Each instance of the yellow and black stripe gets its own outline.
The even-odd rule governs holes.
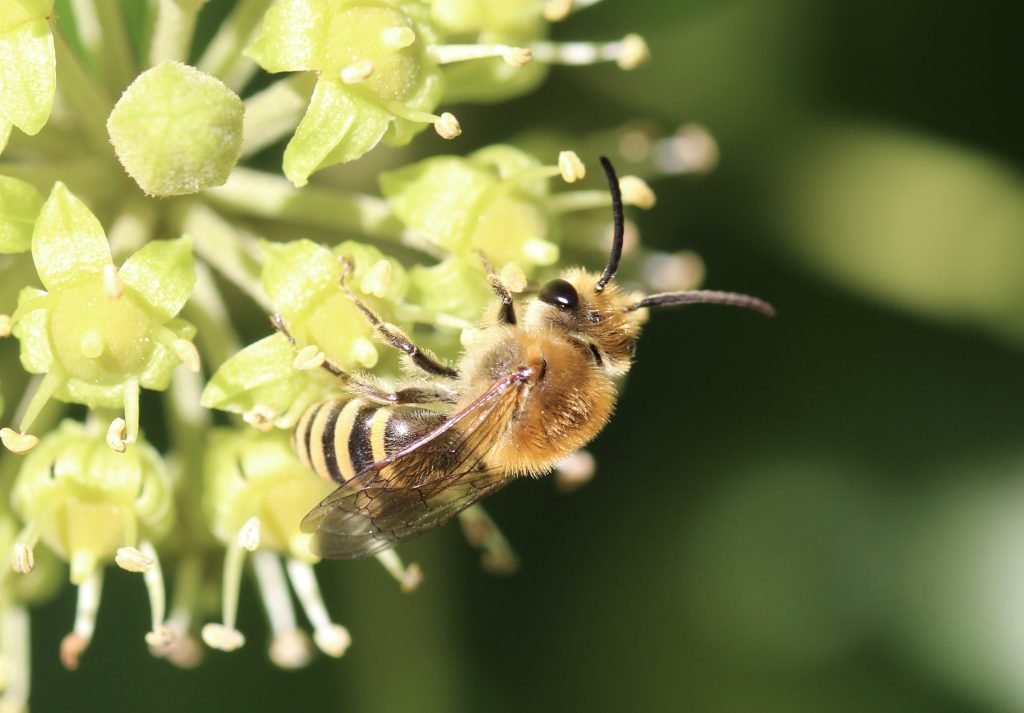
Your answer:
[[[326,480],[342,483],[399,450],[434,428],[444,419],[442,415],[424,408],[408,408],[378,405],[361,398],[326,401],[313,405],[300,418],[293,433],[292,445],[302,462]],[[381,475],[388,476],[386,468]]]

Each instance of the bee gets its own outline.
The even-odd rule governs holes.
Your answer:
[[[719,304],[748,308],[771,317],[773,306],[754,297],[728,292],[700,290],[654,294],[637,299],[613,282],[623,249],[624,217],[618,179],[610,160],[600,157],[612,195],[614,230],[610,257],[601,274],[573,268],[543,285],[536,296],[520,306],[482,255],[491,288],[497,298],[478,342],[466,349],[453,369],[416,345],[395,326],[382,321],[345,283],[352,264],[344,265],[341,289],[373,326],[382,342],[404,352],[424,377],[391,391],[370,377],[345,373],[328,361],[322,366],[341,379],[345,395],[312,405],[298,421],[291,440],[300,459],[321,477],[339,484],[300,524],[303,531],[312,534],[312,550],[324,558],[349,559],[378,553],[450,521],[457,514],[521,476],[542,477],[567,456],[591,441],[606,426],[617,400],[617,381],[629,371],[646,310],[670,305]],[[287,335],[287,326],[275,315],[275,326]]]

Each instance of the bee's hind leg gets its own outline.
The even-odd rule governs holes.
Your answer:
[[[488,282],[492,290],[501,301],[501,306],[499,310],[499,319],[502,323],[510,325],[515,325],[517,321],[511,290],[508,287],[495,272],[493,267],[489,260],[483,252],[478,252],[478,255],[487,273]]]
[[[431,375],[454,379],[458,378],[459,374],[456,370],[440,362],[436,357],[425,350],[415,345],[405,333],[397,326],[383,321],[348,287],[347,280],[353,269],[352,261],[342,258],[343,272],[340,285],[346,296],[360,311],[364,316],[374,327],[383,342],[409,356],[413,364],[423,371]]]
[[[519,569],[520,559],[496,524],[480,504],[476,504],[459,513],[458,517],[465,536],[470,545],[482,551],[481,561],[485,570],[494,575],[511,575]]]

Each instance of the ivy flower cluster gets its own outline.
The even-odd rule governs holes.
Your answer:
[[[183,667],[199,664],[205,649],[235,650],[247,640],[236,625],[243,570],[250,565],[268,616],[270,660],[282,667],[303,666],[316,651],[338,658],[352,642],[346,628],[332,619],[319,588],[302,516],[331,490],[292,453],[288,434],[305,408],[339,389],[322,364],[394,378],[402,366],[339,288],[344,263],[353,267],[347,283],[384,320],[419,334],[442,357],[453,358],[471,341],[490,295],[480,254],[487,256],[517,293],[572,261],[599,262],[608,239],[607,193],[574,185],[587,177],[583,157],[614,151],[636,174],[620,180],[625,203],[642,210],[654,206],[654,194],[641,176],[707,171],[718,157],[711,137],[696,124],[664,137],[635,126],[575,137],[570,147],[493,145],[462,156],[456,144],[417,142],[431,157],[373,175],[358,160],[381,145],[405,147],[429,126],[443,140],[455,140],[464,129],[453,111],[456,104],[502,102],[536,89],[552,66],[609,62],[630,71],[648,59],[645,42],[633,34],[609,42],[549,41],[550,28],[598,0],[240,0],[211,13],[205,0],[163,0],[142,4],[51,0],[0,0],[0,339],[0,357],[12,355],[0,370],[0,551],[9,553],[10,566],[0,569],[0,710],[23,710],[29,697],[29,609],[69,582],[78,589],[76,610],[58,656],[75,669],[96,633],[105,568],[112,565],[141,575],[152,619],[142,637],[150,652]],[[623,275],[659,290],[693,288],[703,277],[699,257],[644,250],[632,225]],[[465,531],[493,572],[513,570],[517,558],[486,513],[474,507],[461,518]],[[404,590],[416,589],[422,573],[391,550],[377,557]],[[371,179],[372,193],[353,192],[312,176],[339,163],[346,175]],[[561,470],[558,483],[567,489],[586,481],[593,469],[585,453],[576,455]],[[219,610],[205,610],[199,592],[210,583],[221,591]],[[239,337],[261,322],[267,335],[247,345]],[[290,328],[287,336],[260,321],[276,313]],[[193,43],[198,26],[210,26],[212,38],[201,48]],[[301,628],[292,593],[313,632]],[[260,170],[270,156],[280,170]]]

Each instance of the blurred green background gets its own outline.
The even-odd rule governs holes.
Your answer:
[[[201,669],[183,673],[141,653],[147,614],[140,580],[111,569],[94,645],[75,674],[62,670],[55,654],[75,607],[71,589],[35,614],[33,710],[217,711],[296,710],[457,712],[677,710],[700,711],[1014,711],[1024,709],[1024,391],[1024,145],[1019,108],[1021,25],[1006,3],[936,3],[923,0],[607,0],[555,28],[563,39],[611,38],[636,30],[651,44],[653,63],[629,75],[607,68],[555,70],[542,90],[513,104],[459,110],[466,132],[453,149],[463,151],[542,125],[579,137],[641,117],[670,132],[682,121],[702,121],[719,140],[722,164],[711,176],[654,180],[660,205],[634,217],[651,247],[696,250],[708,265],[707,287],[747,292],[775,302],[777,320],[711,307],[657,313],[645,333],[617,415],[593,446],[599,469],[594,482],[572,496],[557,495],[550,481],[516,483],[490,501],[489,508],[525,561],[521,573],[507,580],[488,576],[452,526],[401,549],[423,565],[427,580],[415,595],[403,595],[375,562],[327,563],[318,569],[332,613],[352,631],[354,645],[341,661],[320,659],[303,672],[278,671],[266,659],[260,604],[250,587],[243,592],[241,627],[251,643],[232,655],[210,652]]]

